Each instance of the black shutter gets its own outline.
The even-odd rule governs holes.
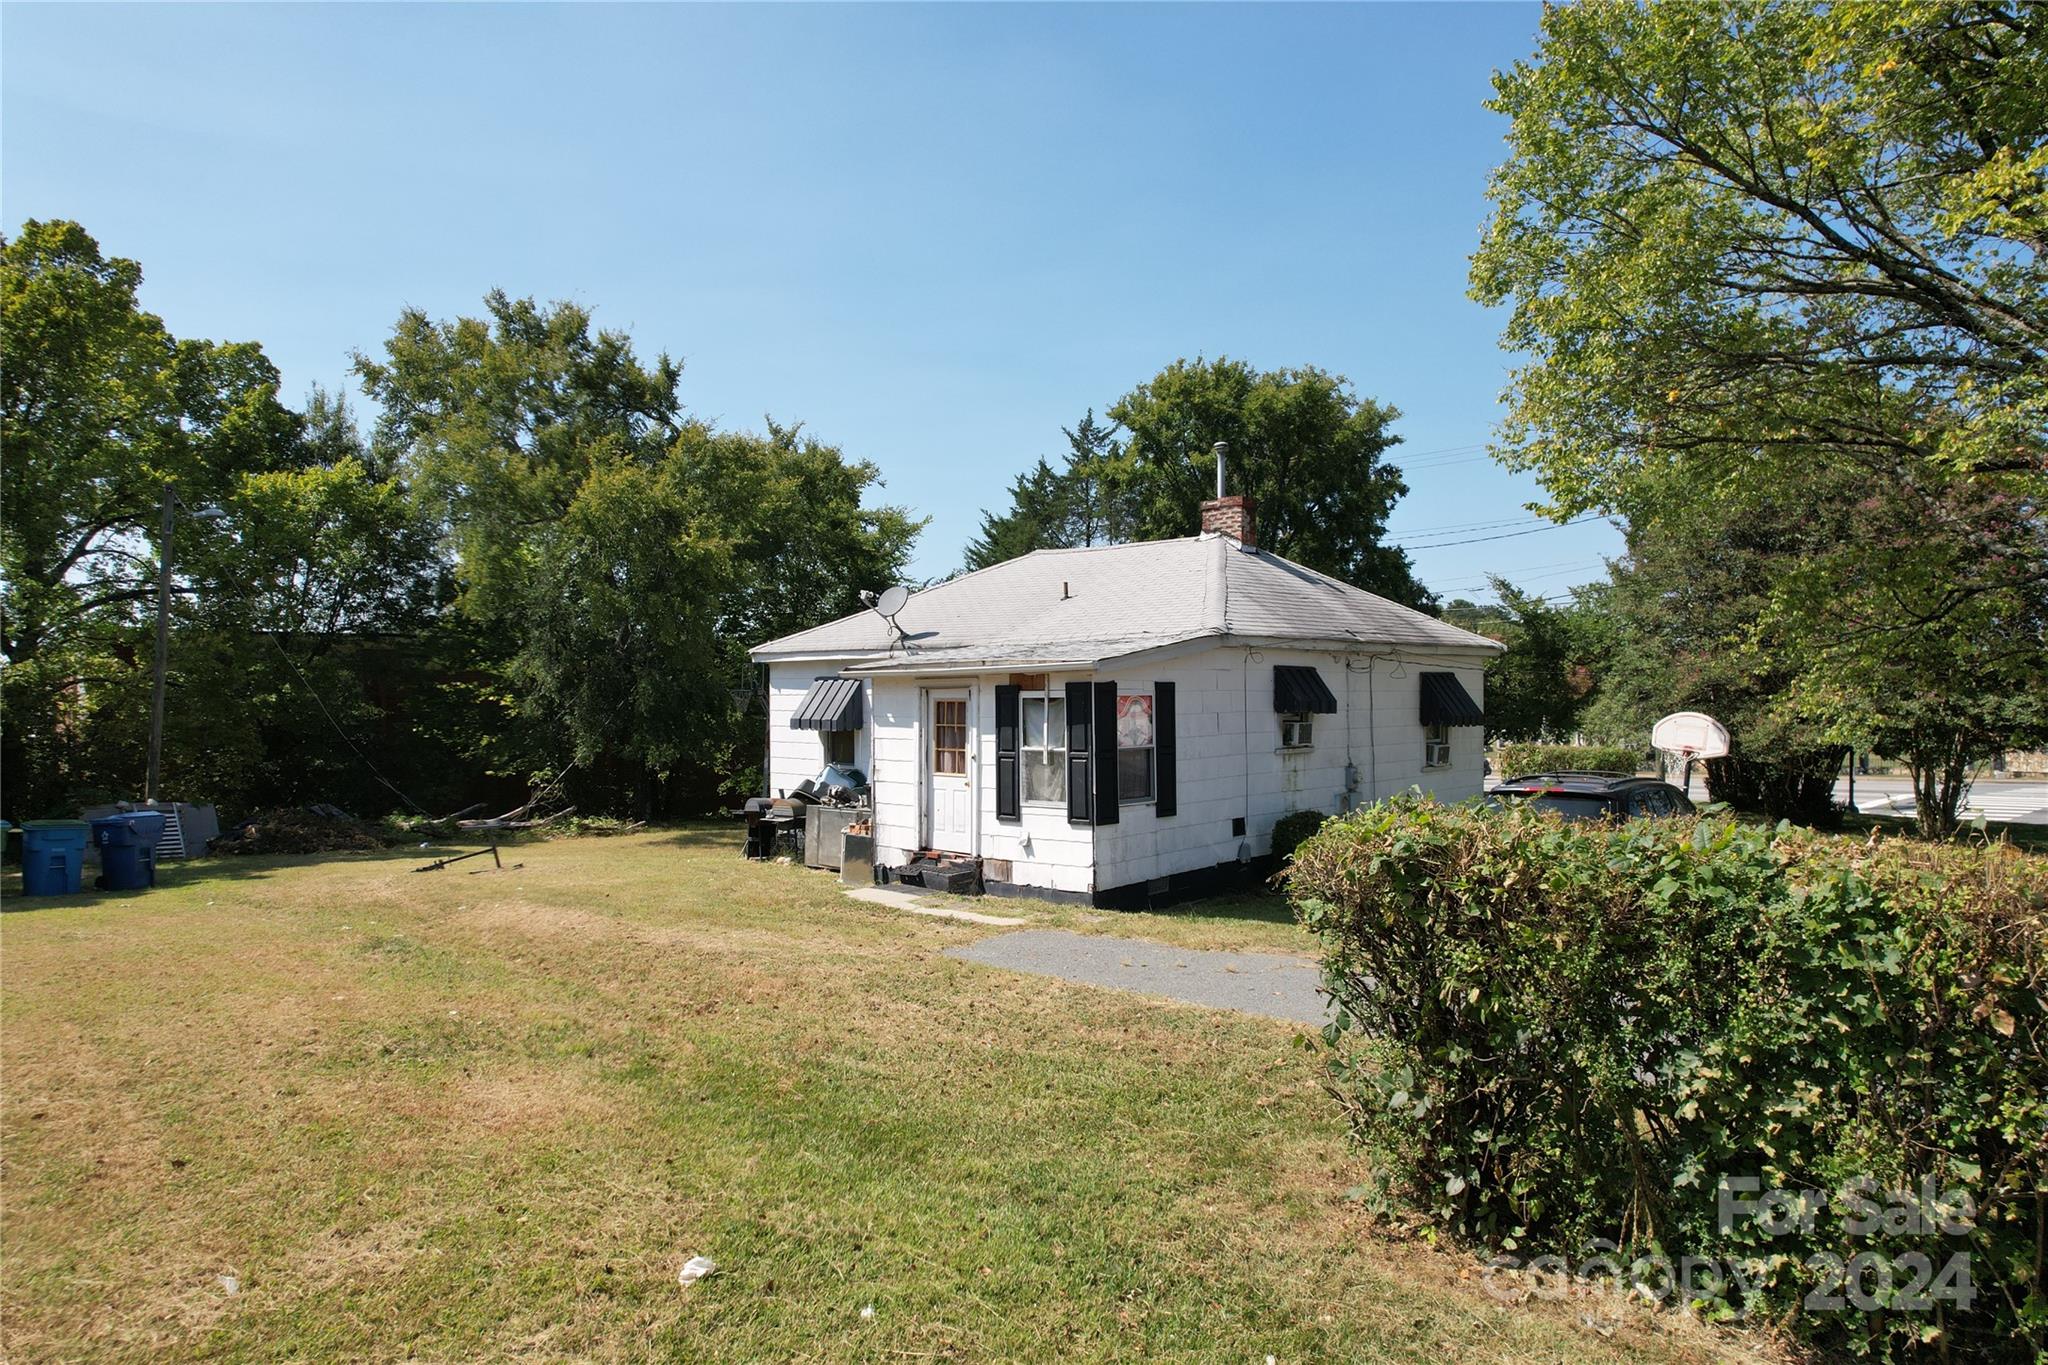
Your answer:
[[[1156,817],[1170,817],[1177,813],[1176,773],[1177,765],[1177,744],[1175,698],[1175,684],[1170,681],[1154,681]]]
[[[1093,759],[1095,786],[1095,825],[1117,824],[1120,818],[1119,771],[1117,748],[1117,684],[1113,681],[1099,681],[1094,684],[1094,752]]]
[[[1091,684],[1085,681],[1066,683],[1066,718],[1068,733],[1066,782],[1069,821],[1088,824],[1092,816],[1091,793],[1091,736],[1092,694]]]
[[[995,689],[996,815],[999,820],[1020,820],[1020,687],[1013,685],[997,685]]]

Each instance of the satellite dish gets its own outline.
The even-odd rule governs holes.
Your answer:
[[[1730,752],[1730,737],[1727,728],[1710,716],[1696,712],[1680,712],[1662,717],[1652,729],[1652,744],[1657,749],[1678,755],[1687,760],[1718,758]]]
[[[874,607],[881,615],[892,620],[907,604],[910,594],[909,589],[901,585],[894,585],[883,591],[875,602]]]

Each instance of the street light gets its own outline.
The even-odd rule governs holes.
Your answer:
[[[172,564],[172,536],[176,509],[182,508],[196,520],[217,521],[226,516],[219,508],[191,509],[178,497],[173,484],[165,483],[161,507],[157,609],[151,725],[144,795],[145,804],[155,805],[159,787],[166,687]]]

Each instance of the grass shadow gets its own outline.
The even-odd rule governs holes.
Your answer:
[[[293,858],[241,859],[217,857],[170,861],[158,865],[154,887],[121,891],[97,889],[93,884],[98,872],[97,865],[87,862],[81,880],[81,890],[75,894],[27,896],[23,891],[20,870],[10,867],[0,882],[0,910],[9,913],[96,905],[112,901],[136,900],[157,891],[221,880],[266,880],[274,869],[318,861],[320,854]]]
[[[412,847],[296,854],[250,855],[217,855],[165,861],[157,865],[155,886],[133,891],[98,890],[92,885],[98,866],[89,862],[86,866],[78,894],[24,896],[19,868],[9,868],[0,880],[0,910],[8,913],[102,904],[109,901],[138,899],[154,892],[215,883],[267,880],[279,872],[337,862],[382,863],[424,863],[449,851],[437,845],[433,850]]]
[[[1193,900],[1161,908],[1148,912],[1166,917],[1280,924],[1291,924],[1295,921],[1291,904],[1283,893],[1267,891],[1234,891],[1205,899]]]
[[[730,849],[736,858],[745,838],[747,826],[737,821],[708,821],[679,826],[669,826],[647,831],[663,843],[690,850],[707,850]]]

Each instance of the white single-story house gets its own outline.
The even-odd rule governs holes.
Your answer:
[[[916,591],[892,620],[868,611],[758,645],[751,656],[766,668],[768,711],[767,795],[782,795],[832,762],[852,763],[871,780],[876,868],[901,868],[938,852],[978,861],[986,888],[1121,906],[1197,891],[1267,854],[1275,821],[1294,810],[1340,812],[1416,786],[1453,800],[1481,793],[1483,668],[1503,646],[1256,548],[1250,499],[1230,496],[1202,504],[1202,532],[1189,538],[1037,552]]]

